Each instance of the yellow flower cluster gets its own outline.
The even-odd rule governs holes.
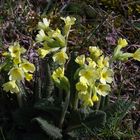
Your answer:
[[[53,79],[56,86],[62,89],[64,89],[67,93],[69,91],[70,87],[69,82],[66,76],[64,76],[64,68],[59,67],[53,72],[52,76],[52,80]]]
[[[10,56],[13,62],[12,68],[10,70],[8,74],[9,75],[9,79],[10,81],[4,84],[3,85],[3,90],[7,91],[6,92],[10,91],[12,93],[18,93],[19,91],[19,87],[17,86],[17,82],[18,82],[24,79],[24,78],[28,81],[30,81],[31,80],[33,76],[33,72],[35,71],[35,67],[34,64],[31,63],[25,59],[23,59],[21,58],[21,54],[25,53],[26,51],[22,46],[21,48],[18,42],[16,42],[11,46],[9,48],[9,52],[6,54]]]
[[[117,47],[115,48],[113,56],[113,59],[120,60],[124,61],[125,60],[129,60],[127,59],[132,57],[134,60],[140,61],[140,48],[138,49],[133,53],[123,53],[123,51],[121,49],[126,47],[128,44],[126,40],[126,39],[119,38],[118,41]]]
[[[107,96],[110,91],[110,85],[113,80],[113,72],[109,67],[109,59],[108,57],[104,57],[103,53],[98,47],[94,46],[90,46],[89,49],[89,56],[81,55],[76,58],[75,62],[79,64],[80,68],[76,71],[78,71],[78,74],[79,80],[76,85],[76,89],[78,93],[79,98],[82,100],[84,106],[93,106],[94,102],[98,101],[99,99],[98,95],[99,96]]]
[[[64,29],[64,34],[62,34],[60,30],[58,28],[55,30],[54,30],[49,27],[50,23],[50,21],[44,17],[43,22],[39,22],[38,27],[40,29],[39,32],[36,37],[37,42],[41,43],[43,46],[43,47],[38,49],[38,54],[39,54],[41,58],[43,58],[48,54],[52,52],[56,54],[53,55],[53,60],[59,64],[62,65],[65,63],[68,58],[67,53],[66,55],[67,38],[71,27],[75,22],[76,19],[68,16],[69,17],[63,18],[61,19],[64,20],[65,24]]]
[[[54,63],[55,61],[58,65],[58,68],[53,72],[52,77],[53,80],[58,87],[67,91],[69,90],[69,82],[66,76],[64,76],[64,66],[68,57],[67,52],[66,54],[67,46],[67,41],[71,26],[74,24],[76,19],[73,17],[69,17],[69,16],[65,18],[61,18],[65,23],[64,30],[64,34],[62,34],[60,29],[57,28],[56,30],[51,29],[49,26],[50,25],[50,21],[44,17],[43,22],[39,22],[38,27],[40,29],[39,32],[36,37],[37,42],[41,43],[43,47],[38,49],[38,53],[42,59],[43,58],[48,54],[51,53],[54,55],[52,56]]]

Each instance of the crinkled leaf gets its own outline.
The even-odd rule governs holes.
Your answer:
[[[94,136],[104,127],[106,120],[106,116],[105,112],[101,111],[95,111],[93,112],[86,117],[85,120],[83,120],[80,124],[74,125],[76,126],[70,127],[72,128],[70,131],[70,128],[68,133],[68,134],[73,137],[85,137]]]
[[[61,129],[60,129],[53,125],[49,123],[48,122],[48,121],[40,117],[36,117],[38,118],[34,118],[33,121],[37,121],[40,126],[45,133],[50,136],[56,139],[57,139],[60,138],[58,139],[62,138]]]

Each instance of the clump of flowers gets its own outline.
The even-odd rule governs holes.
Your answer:
[[[65,18],[61,18],[64,22],[65,23],[63,32],[58,28],[55,30],[52,29],[49,25],[50,25],[50,21],[44,17],[43,22],[39,22],[38,26],[39,30],[39,32],[36,37],[36,41],[40,43],[43,47],[37,50],[40,57],[43,58],[49,54],[53,54],[52,58],[54,62],[58,64],[58,68],[53,72],[52,77],[52,78],[56,85],[57,86],[61,88],[66,90],[67,92],[69,89],[69,82],[66,76],[64,76],[65,67],[64,66],[66,62],[67,59],[68,61],[68,54],[66,53],[67,49],[67,43],[68,37],[71,27],[75,22],[76,19],[73,17],[69,17],[69,16]]]
[[[73,78],[76,82],[75,86],[76,94],[79,96],[76,96],[78,103],[84,107],[93,106],[95,102],[99,101],[101,96],[105,97],[110,93],[111,89],[111,84],[113,81],[113,77],[114,73],[111,65],[114,61],[118,60],[125,61],[131,58],[136,59],[134,60],[140,61],[140,49],[138,49],[133,53],[124,52],[123,50],[128,44],[126,39],[119,38],[118,41],[117,46],[114,51],[112,57],[105,56],[102,50],[97,46],[89,46],[87,54],[78,55],[74,61],[79,65],[78,69],[76,70]],[[69,61],[71,58],[69,53],[68,55],[68,45],[67,47],[68,38],[72,25],[74,25],[76,18],[67,16],[66,18],[61,18],[65,24],[62,32],[58,27],[55,30],[50,27],[50,20],[44,17],[42,22],[39,22],[38,27],[39,31],[36,37],[36,41],[42,45],[37,51],[42,60],[44,57],[51,57],[53,61],[57,64],[55,70],[51,71],[51,77],[55,85],[56,86],[67,93],[65,105],[64,110],[65,114],[69,104],[70,100],[71,88],[72,84],[67,77],[67,73],[71,69],[67,69],[67,65],[71,62]],[[8,52],[3,55],[10,57],[12,64],[8,73],[9,77],[9,81],[3,85],[3,89],[7,92],[16,93],[20,92],[20,88],[18,85],[19,82],[25,80],[29,81],[33,78],[33,74],[35,70],[35,66],[26,59],[22,57],[26,51],[23,47],[20,46],[18,42],[16,42],[10,46]]]
[[[104,57],[103,53],[99,48],[94,46],[90,46],[89,49],[89,56],[82,55],[77,57],[75,61],[79,64],[80,68],[79,68],[77,73],[76,73],[79,79],[78,83],[76,85],[77,94],[78,94],[80,100],[82,100],[84,106],[93,106],[94,102],[98,101],[99,100],[99,96],[104,96],[108,95],[111,90],[110,85],[110,84],[113,80],[113,72],[111,68],[109,68],[109,59],[108,57]]]
[[[33,72],[35,71],[35,67],[34,64],[31,63],[27,60],[23,58],[22,59],[22,55],[26,52],[26,48],[25,50],[24,48],[20,46],[18,42],[15,42],[13,45],[9,46],[8,52],[4,53],[4,55],[8,56],[6,57],[10,57],[10,61],[12,61],[11,68],[9,71],[8,76],[9,74],[9,82],[3,84],[3,89],[7,92],[15,93],[19,93],[20,91],[18,85],[19,82],[25,79],[28,81],[30,81],[33,77]]]
[[[44,18],[43,17],[43,22],[39,22],[38,26],[39,30],[39,32],[36,37],[36,41],[40,43],[43,47],[38,49],[38,54],[39,54],[41,58],[43,58],[48,54],[54,52],[53,60],[57,62],[61,65],[61,64],[63,65],[64,64],[66,59],[68,59],[68,57],[66,53],[67,41],[71,26],[73,25],[76,19],[73,17],[69,17],[63,18],[61,19],[64,20],[65,24],[63,34],[62,31],[58,28],[55,30],[53,30],[50,26],[49,28],[50,22],[48,19]]]

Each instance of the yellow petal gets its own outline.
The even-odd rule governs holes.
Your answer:
[[[76,84],[76,88],[78,91],[82,91],[82,92],[87,90],[88,87],[86,83],[79,82]]]
[[[126,39],[119,38],[118,42],[118,46],[121,48],[123,48],[127,46],[128,45],[128,41],[127,43]]]
[[[27,62],[22,63],[20,66],[20,68],[22,68],[24,72],[32,72],[32,74],[35,70],[35,68],[34,64],[31,63],[27,61]]]
[[[39,48],[38,51],[39,56],[42,58],[44,58],[49,52],[49,50],[46,50],[42,48]]]
[[[79,64],[80,65],[84,65],[85,63],[85,55],[82,55],[78,56],[75,60],[75,62]]]
[[[28,81],[32,80],[33,76],[33,74],[25,73],[25,79]]]
[[[14,80],[8,82],[4,84],[3,85],[3,90],[7,92],[11,91],[9,92],[13,93],[18,93],[19,91],[19,89]]]
[[[56,62],[61,65],[61,64],[65,64],[66,60],[67,58],[68,60],[68,55],[63,51],[59,51],[61,52],[56,53],[53,57],[54,62]]]
[[[134,60],[140,61],[140,48],[136,50],[134,54],[133,52],[133,59],[136,59]]]
[[[97,93],[102,96],[104,96],[108,95],[111,90],[110,85],[104,84],[99,84],[96,90],[97,90]]]
[[[24,78],[24,74],[21,68],[12,68],[9,72],[8,74],[10,75],[9,78],[11,80],[22,80]]]
[[[97,95],[95,93],[92,98],[92,101],[95,102],[99,101],[99,99]]]

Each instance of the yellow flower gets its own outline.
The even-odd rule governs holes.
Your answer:
[[[33,74],[27,73],[25,73],[25,79],[28,81],[32,80],[33,76]]]
[[[52,75],[52,79],[53,79],[56,86],[61,89],[65,90],[67,93],[70,89],[70,84],[68,79],[65,75],[64,77],[64,68],[58,67],[60,68],[58,68],[54,71]]]
[[[104,96],[108,95],[111,90],[110,85],[106,84],[99,84],[96,89],[98,94],[102,96]]]
[[[102,51],[97,47],[95,46],[91,46],[89,47],[90,57],[93,59],[97,59],[98,57],[102,55]]]
[[[16,65],[20,63],[21,63],[21,59],[20,56],[18,57],[13,58],[14,65],[15,63]]]
[[[54,52],[58,50],[60,48],[56,47],[58,48],[50,48],[46,42],[43,43],[43,48],[39,48],[37,51],[40,57],[43,58],[48,54],[52,52]]]
[[[97,61],[98,67],[101,68],[105,67],[109,67],[109,58],[107,57],[104,58],[103,54]]]
[[[2,56],[8,56],[10,54],[8,52],[4,52],[3,51]]]
[[[123,48],[127,46],[128,45],[128,41],[127,43],[126,39],[119,38],[118,42],[118,46],[121,48]]]
[[[3,85],[3,90],[7,92],[10,91],[12,93],[18,93],[19,91],[19,89],[14,80],[8,82],[4,84]]]
[[[21,56],[19,55],[22,54],[26,52],[26,51],[22,46],[21,48],[18,42],[15,42],[14,45],[13,45],[9,47],[9,51],[11,55],[11,56],[15,58],[16,56],[16,58]]]
[[[63,48],[66,44],[65,38],[61,33],[61,32],[57,27],[56,31],[53,31],[52,33],[52,37],[56,39],[60,44]]]
[[[53,72],[52,77],[55,82],[56,80],[61,78],[64,77],[64,69],[60,67],[58,68]]]
[[[79,76],[84,79],[89,83],[87,84],[89,84],[97,79],[98,75],[96,71],[91,67],[87,67],[85,68],[81,70],[80,69]]]
[[[107,83],[105,82],[110,83],[113,81],[112,75],[113,77],[113,71],[109,69],[105,68],[104,67],[100,73],[100,82],[104,84],[105,84]]]
[[[138,61],[140,61],[140,48],[136,50],[135,53],[134,52],[132,56],[133,58],[134,59]]]
[[[65,36],[68,36],[71,26],[75,24],[75,22],[76,18],[67,16],[66,18],[62,18],[60,19],[64,20],[65,24],[64,31]]]
[[[87,68],[89,69],[84,69],[80,70],[79,75],[80,76],[81,76],[87,79],[91,79],[94,75],[93,69],[91,68]]]
[[[45,30],[48,29],[50,22],[47,18],[43,18],[43,22],[39,22],[38,24],[38,28],[41,29]]]
[[[47,38],[46,34],[45,34],[44,30],[41,29],[37,35],[36,38],[37,43],[38,42],[42,42],[46,40]]]
[[[87,57],[86,59],[88,63],[88,66],[95,68],[96,66],[95,60],[94,62],[90,57]]]
[[[79,99],[83,102],[83,106],[93,106],[93,102],[88,92],[86,91],[82,91],[84,92],[79,92],[78,95]]]
[[[79,64],[80,65],[84,65],[85,63],[85,55],[82,55],[78,56],[75,60],[75,62]]]
[[[51,51],[41,48],[40,47],[37,51],[40,57],[43,58]]]
[[[127,43],[126,39],[119,38],[117,47],[115,48],[113,56],[113,59],[124,59],[126,58],[123,58],[127,56],[123,56],[123,54],[121,50],[123,48],[127,46],[128,45],[128,41]]]
[[[63,19],[65,23],[67,25],[74,25],[76,20],[76,18],[67,16],[68,17],[64,18],[61,17],[62,21]]]
[[[31,63],[27,61],[23,63],[21,65],[20,63],[20,68],[22,68],[24,72],[32,72],[32,74],[35,70],[35,68],[34,64]]]
[[[95,93],[92,98],[92,101],[95,102],[99,101],[99,99],[97,95]]]
[[[9,78],[9,80],[22,80],[24,78],[24,74],[21,68],[12,68],[9,72],[8,74],[10,75]]]
[[[86,83],[84,82],[78,82],[76,85],[77,92],[78,91],[82,91],[82,92],[87,90],[88,87]]]
[[[103,61],[103,65],[106,67],[109,67],[109,57],[105,57]]]
[[[94,105],[92,99],[90,97],[86,97],[84,100],[84,104],[82,105],[87,106],[93,106]]]
[[[67,58],[68,60],[68,55],[63,51],[59,51],[61,52],[56,53],[53,57],[54,62],[56,62],[61,65],[64,64],[65,64],[66,60]]]

